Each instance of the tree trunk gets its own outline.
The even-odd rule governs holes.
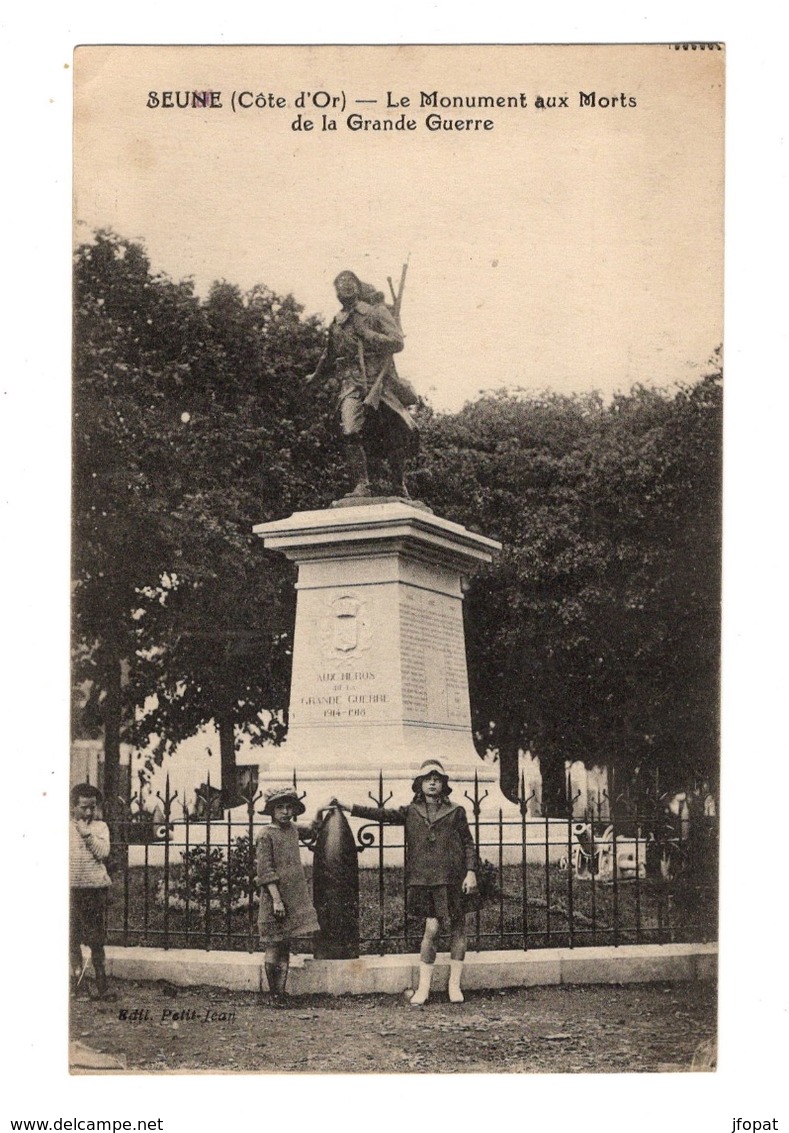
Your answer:
[[[105,818],[113,832],[121,813],[121,805],[118,798],[121,784],[120,771],[120,752],[122,717],[122,691],[121,662],[119,657],[113,655],[108,657],[105,669],[105,694],[103,715],[104,737],[104,773],[103,786]]]
[[[231,808],[240,804],[241,800],[238,791],[235,752],[235,732],[233,718],[228,712],[217,716],[216,723],[219,735],[222,801],[223,808]]]
[[[546,757],[540,756],[540,769],[542,781],[542,804],[543,814],[553,817],[567,817],[567,785],[564,759],[558,756]]]
[[[110,854],[107,864],[111,876],[121,869],[127,833],[128,808],[119,797],[122,786],[120,766],[120,753],[123,712],[123,684],[121,659],[115,652],[107,657],[105,668],[105,696],[103,704],[104,761],[102,790],[104,798],[103,813],[110,830]]]
[[[514,802],[518,802],[519,788],[519,747],[518,743],[503,742],[499,749],[500,787],[507,798]]]

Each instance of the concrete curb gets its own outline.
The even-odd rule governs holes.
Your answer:
[[[627,945],[623,946],[467,953],[462,985],[471,990],[592,983],[597,984],[708,980],[716,978],[718,945],[710,944]],[[234,990],[258,992],[266,987],[261,954],[201,950],[109,947],[107,953],[109,975],[117,979],[154,981],[162,979],[179,986],[214,986]],[[368,955],[355,960],[315,960],[311,956],[293,955],[288,988],[293,995],[329,994],[334,995],[399,994],[406,988],[415,986],[420,958],[415,954],[378,956]],[[446,987],[449,970],[448,955],[438,955],[433,984],[438,991]]]

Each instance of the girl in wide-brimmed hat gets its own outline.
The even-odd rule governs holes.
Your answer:
[[[271,825],[263,827],[257,841],[257,884],[260,889],[259,924],[260,940],[265,949],[265,966],[272,1006],[279,1007],[286,1005],[285,990],[289,966],[291,939],[308,937],[319,930],[317,915],[313,906],[299,852],[299,835],[311,835],[313,828],[296,825],[293,820],[305,812],[305,808],[293,786],[275,786],[266,791],[263,813],[271,817]]]
[[[350,812],[352,816],[405,826],[407,903],[409,913],[426,921],[420,952],[419,984],[410,1001],[412,1006],[422,1006],[429,997],[436,955],[436,938],[441,928],[450,930],[450,961],[449,998],[452,1003],[462,1003],[461,977],[467,944],[465,918],[477,897],[477,855],[464,808],[448,800],[451,790],[443,765],[438,760],[427,760],[422,765],[413,783],[414,799],[407,806],[395,809],[380,807],[348,806],[335,799],[329,804]]]

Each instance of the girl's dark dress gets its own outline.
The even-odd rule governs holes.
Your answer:
[[[265,945],[289,941],[294,938],[307,937],[319,931],[320,926],[313,906],[299,852],[299,828],[294,823],[284,828],[276,824],[264,827],[257,841],[257,885],[261,887],[258,923],[261,943]],[[281,920],[274,917],[272,898],[265,886],[276,882],[287,913]],[[309,832],[309,827],[302,827],[302,832]]]

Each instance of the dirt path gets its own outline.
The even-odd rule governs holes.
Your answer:
[[[465,1005],[453,1006],[441,994],[422,1009],[411,1008],[404,1000],[385,995],[334,998],[325,996],[294,999],[289,1010],[276,1011],[262,1005],[255,995],[212,988],[180,988],[152,983],[115,982],[118,1002],[72,1001],[71,1038],[92,1050],[119,1057],[130,1072],[209,1071],[338,1073],[539,1072],[689,1071],[695,1051],[707,1053],[715,1034],[716,988],[711,984],[550,987],[469,993]]]

